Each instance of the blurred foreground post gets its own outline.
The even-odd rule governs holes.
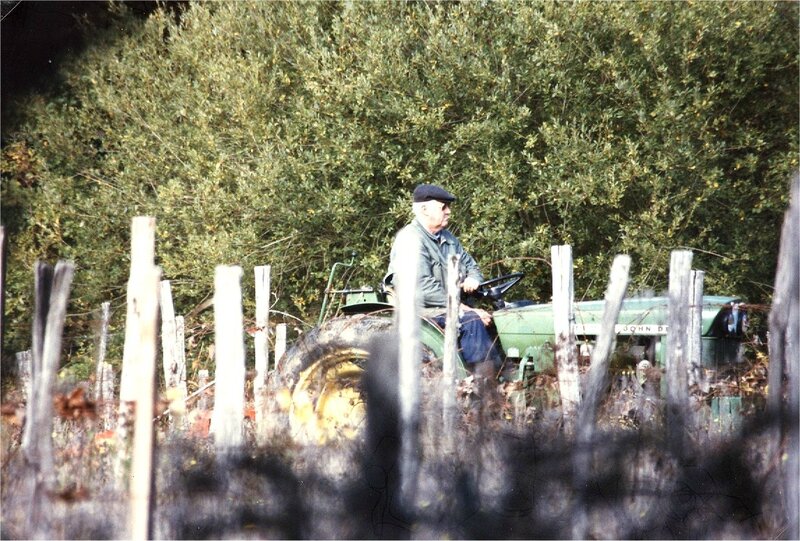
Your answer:
[[[137,328],[139,333],[135,355],[129,359],[135,368],[133,382],[133,390],[135,394],[134,407],[134,431],[132,457],[129,485],[130,494],[129,507],[129,526],[130,538],[134,540],[143,540],[152,538],[152,524],[151,517],[154,495],[150,492],[153,485],[154,415],[157,344],[157,327],[159,304],[159,282],[161,274],[159,267],[152,266],[148,269],[141,269],[141,275],[137,281],[134,296],[136,303]]]
[[[447,306],[444,339],[442,390],[443,437],[443,453],[449,454],[455,451],[454,434],[456,414],[456,397],[455,374],[458,351],[458,338],[460,295],[458,280],[458,258],[455,254],[448,259],[447,278]]]
[[[798,430],[798,414],[800,410],[800,173],[796,173],[792,180],[790,206],[784,217],[772,305],[769,316],[769,390],[767,398],[767,409],[774,426],[771,451],[773,463],[780,464],[782,501],[785,520],[785,535],[787,539],[799,539],[800,535],[800,437]],[[785,448],[780,444],[785,440]]]
[[[420,365],[421,357],[420,342],[419,301],[417,283],[418,264],[420,247],[418,239],[414,235],[401,232],[396,239],[398,253],[402,254],[402,269],[396,269],[395,276],[397,295],[396,324],[399,340],[398,352],[399,372],[398,382],[399,390],[401,438],[400,463],[400,485],[401,505],[412,511],[415,507],[416,493],[419,469],[419,409]]]
[[[666,393],[667,410],[666,414],[668,442],[676,456],[680,456],[685,448],[687,435],[686,421],[688,417],[688,368],[687,357],[688,353],[689,311],[691,288],[692,251],[675,250],[671,254],[669,281],[668,327],[667,334],[666,367],[667,388]]]
[[[573,454],[574,478],[574,486],[576,493],[580,495],[576,500],[573,522],[572,539],[587,539],[588,530],[587,503],[586,491],[592,468],[594,431],[598,408],[605,394],[611,354],[615,347],[616,337],[615,326],[617,322],[628,284],[630,267],[630,255],[617,255],[613,261],[608,287],[606,291],[602,320],[596,343],[591,355],[590,367],[585,396],[580,406],[577,427],[577,445]]]
[[[256,424],[255,431],[257,443],[262,444],[266,441],[267,433],[265,420],[266,410],[266,379],[269,366],[269,348],[268,335],[269,323],[271,266],[267,265],[255,267],[256,329],[254,337],[255,347],[255,376],[253,384],[255,419]]]
[[[574,306],[573,263],[571,246],[567,245],[551,246],[551,255],[553,279],[552,287],[553,291],[552,305],[555,342],[555,360],[557,369],[565,434],[572,434],[577,410],[580,403],[580,386],[577,354],[575,344],[575,339],[572,326],[574,322]]]
[[[40,539],[50,538],[49,512],[50,506],[49,495],[52,491],[54,480],[53,445],[52,439],[54,410],[53,401],[53,389],[60,360],[62,339],[70,288],[74,272],[74,263],[59,261],[54,270],[51,266],[37,261],[35,272],[35,300],[33,330],[31,385],[29,399],[26,405],[26,419],[21,445],[26,473],[26,483],[20,496],[30,500],[27,531],[31,538]]]
[[[127,305],[124,343],[119,396],[120,400],[117,423],[118,457],[117,463],[119,476],[124,476],[124,465],[128,462],[130,433],[133,422],[133,404],[136,399],[137,371],[136,360],[139,356],[140,322],[137,294],[143,290],[139,282],[144,278],[149,276],[154,265],[155,249],[155,217],[139,216],[132,219],[131,230],[131,264],[127,290]]]
[[[211,427],[217,450],[227,451],[241,445],[243,441],[244,393],[245,375],[245,357],[243,335],[243,321],[241,295],[241,285],[242,269],[238,266],[217,266],[215,273],[214,309],[215,331],[215,391]]]
[[[186,380],[186,368],[183,329],[183,319],[175,316],[170,284],[169,280],[162,280],[160,286],[161,317],[162,357],[166,397],[169,403],[169,412],[170,426],[174,429],[185,430],[187,426],[186,407],[186,399],[188,394]]]

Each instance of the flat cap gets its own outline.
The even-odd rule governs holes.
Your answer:
[[[457,198],[452,194],[438,186],[430,184],[420,184],[414,189],[413,196],[413,202],[423,202],[433,200],[444,202],[453,202]]]

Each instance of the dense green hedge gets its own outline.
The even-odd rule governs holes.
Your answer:
[[[91,335],[84,319],[103,302],[111,299],[122,324],[130,221],[136,214],[157,216],[157,256],[165,277],[172,280],[177,313],[187,313],[210,295],[215,264],[242,264],[247,297],[252,298],[252,266],[271,263],[276,308],[311,321],[315,316],[331,263],[361,254],[351,285],[377,284],[385,268],[393,234],[409,217],[409,193],[419,181],[438,182],[459,195],[452,226],[490,275],[518,269],[528,273],[521,295],[546,301],[550,291],[549,246],[564,243],[573,245],[577,296],[601,297],[614,253],[633,256],[633,289],[665,289],[670,250],[691,247],[710,293],[737,293],[757,302],[769,302],[780,222],[787,200],[788,174],[798,166],[798,4],[786,2],[403,2],[237,2],[194,3],[179,16],[158,12],[140,22],[119,7],[110,29],[95,32],[92,46],[63,69],[63,85],[50,95],[31,96],[15,106],[22,120],[5,134],[2,167],[2,219],[11,237],[7,302],[9,351],[27,347],[33,261],[72,258],[77,266],[70,322],[76,335]],[[207,312],[188,322],[197,331]],[[79,362],[88,348],[72,351]]]

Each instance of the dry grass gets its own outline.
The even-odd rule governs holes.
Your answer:
[[[370,427],[359,441],[320,447],[299,447],[287,436],[285,423],[276,422],[269,446],[256,446],[251,423],[247,423],[248,443],[241,449],[220,457],[202,431],[175,435],[159,424],[153,533],[156,538],[549,538],[571,537],[572,516],[580,505],[589,518],[591,538],[779,538],[782,515],[773,490],[776,466],[767,452],[770,422],[762,414],[763,364],[757,363],[723,377],[698,404],[691,447],[678,457],[668,451],[664,441],[659,394],[621,377],[614,381],[598,422],[599,434],[592,448],[592,475],[586,487],[576,487],[572,476],[574,453],[587,452],[562,435],[554,378],[541,374],[532,382],[527,409],[514,408],[512,384],[496,385],[471,378],[462,382],[459,391],[460,414],[455,449],[447,451],[442,435],[436,375],[424,378],[419,478],[412,505],[400,505],[398,463],[400,435],[394,396],[371,393]],[[115,441],[97,428],[98,422],[88,414],[57,422],[55,437],[57,479],[48,497],[46,529],[54,539],[125,538],[126,490],[114,472]],[[18,409],[9,400],[4,407],[2,438],[2,538],[29,538],[28,510],[18,504],[22,468]],[[715,396],[744,389],[743,382],[750,386],[740,428],[729,434],[714,426],[712,415],[699,415]],[[273,415],[281,409],[271,404]]]

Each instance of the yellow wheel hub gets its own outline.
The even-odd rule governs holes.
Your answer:
[[[289,414],[290,428],[294,439],[301,442],[321,444],[336,440],[354,439],[364,424],[366,414],[360,386],[363,369],[358,363],[363,363],[369,354],[361,348],[344,348],[333,350],[324,354],[301,373],[292,395],[292,402]]]

